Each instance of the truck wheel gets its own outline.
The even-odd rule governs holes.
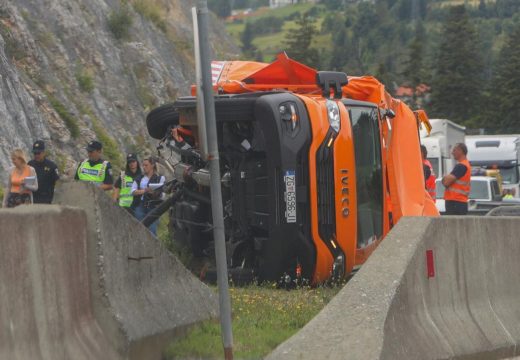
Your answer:
[[[154,109],[147,115],[146,119],[146,123],[149,135],[154,138],[160,140],[165,136],[169,126],[178,125],[179,121],[179,115],[178,111],[174,108],[174,104],[170,103],[171,104],[166,104]]]

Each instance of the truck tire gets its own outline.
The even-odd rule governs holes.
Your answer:
[[[154,138],[160,140],[164,138],[169,127],[174,125],[178,125],[179,121],[179,114],[175,107],[173,103],[169,103],[154,109],[147,115],[146,120],[147,129],[150,136]]]

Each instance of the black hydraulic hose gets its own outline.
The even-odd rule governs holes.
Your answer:
[[[144,226],[148,227],[156,221],[163,214],[179,199],[183,192],[183,190],[179,190],[170,197],[162,202],[148,214],[145,217],[141,222]]]
[[[202,202],[207,204],[211,204],[211,200],[210,198],[185,188],[183,190],[185,195],[194,199]]]

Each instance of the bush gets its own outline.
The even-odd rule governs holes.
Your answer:
[[[76,79],[81,90],[82,91],[87,93],[91,93],[93,90],[95,86],[94,85],[94,81],[90,71],[83,69],[82,69],[76,72]]]
[[[51,94],[47,94],[49,101],[51,105],[61,118],[64,122],[70,133],[71,137],[75,139],[79,137],[80,131],[77,121],[73,116],[59,100]]]
[[[154,3],[149,0],[134,0],[132,3],[134,10],[142,16],[150,21],[159,29],[165,33],[167,29],[166,24],[162,14],[161,8]]]
[[[284,23],[284,19],[277,17],[265,17],[259,19],[252,23],[252,31],[254,35],[274,34],[280,32]]]
[[[129,8],[126,5],[121,7],[117,10],[112,11],[109,16],[108,21],[108,26],[111,32],[112,32],[116,39],[128,39],[130,34],[129,30],[133,23],[133,18]]]
[[[114,167],[113,171],[116,173],[123,167],[123,163],[120,150],[119,150],[117,142],[111,137],[103,127],[101,123],[98,119],[91,115],[94,133],[95,133],[97,138],[103,145],[103,152]]]

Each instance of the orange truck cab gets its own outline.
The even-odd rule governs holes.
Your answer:
[[[382,84],[372,77],[349,78],[343,73],[317,71],[280,54],[275,62],[269,64],[236,61],[218,62],[214,73],[215,107],[218,132],[228,258],[230,273],[247,273],[261,280],[275,281],[302,276],[315,284],[347,276],[354,267],[363,263],[396,222],[403,216],[439,215],[425,189],[418,132],[419,120],[408,107],[385,92]],[[202,225],[211,223],[209,173],[199,147],[195,97],[191,95],[155,109],[146,117],[149,134],[162,141],[176,156],[177,162],[173,164],[178,191],[182,191],[170,210],[175,240],[190,246],[195,256],[209,256],[213,251],[212,233]],[[173,138],[172,129],[183,134],[192,134]]]

